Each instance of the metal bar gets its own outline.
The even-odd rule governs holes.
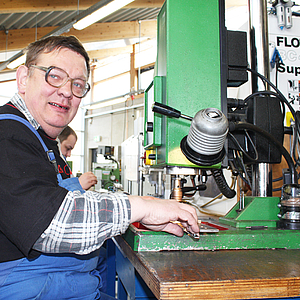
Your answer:
[[[250,44],[251,58],[251,68],[269,79],[269,54],[268,31],[267,6],[267,0],[249,0],[248,5],[249,3]],[[271,196],[272,188],[270,193],[271,180],[270,182],[271,166],[265,163],[261,164],[253,165],[252,187],[252,195],[255,196],[263,196],[261,197]],[[252,91],[255,92],[259,90],[264,90],[269,87],[265,87],[258,77],[252,74]]]
[[[114,113],[127,110],[132,109],[138,108],[140,107],[144,107],[144,104],[139,104],[137,105],[132,106],[128,107],[125,107],[117,109],[104,112],[100,113],[93,114],[85,116],[85,119],[94,118],[92,117],[97,117],[105,115]]]

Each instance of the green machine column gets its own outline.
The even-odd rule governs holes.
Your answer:
[[[224,18],[225,14],[224,1],[216,0],[207,1],[203,0],[166,0],[158,16],[158,35],[157,58],[155,68],[155,76],[153,81],[146,91],[145,96],[145,148],[155,150],[156,156],[154,167],[174,166],[195,167],[192,163],[187,160],[180,150],[180,143],[183,137],[189,133],[190,121],[181,119],[168,118],[152,112],[151,107],[154,101],[168,105],[179,110],[184,114],[193,117],[199,110],[210,107],[221,109],[226,116],[227,98],[226,90],[227,86],[226,68],[224,43],[225,31]]]

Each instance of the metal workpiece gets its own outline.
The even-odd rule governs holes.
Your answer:
[[[172,182],[172,186],[173,186],[170,199],[174,199],[178,201],[182,200],[183,197],[182,188],[181,178],[177,176],[175,178],[173,175]]]

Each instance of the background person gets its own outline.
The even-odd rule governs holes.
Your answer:
[[[69,126],[68,126],[63,129],[63,131],[59,134],[58,138],[59,142],[59,148],[61,153],[64,157],[65,161],[67,159],[66,158],[71,156],[71,152],[74,148],[77,141],[77,135],[73,129]],[[86,172],[79,177],[79,182],[83,189],[86,190],[90,189],[90,188],[96,184],[97,184],[97,177],[91,172]],[[68,165],[70,171],[71,177],[72,175],[72,171]]]

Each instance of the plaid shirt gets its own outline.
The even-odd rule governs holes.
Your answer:
[[[124,233],[129,225],[130,215],[129,202],[128,198],[125,194],[117,193],[101,194],[96,192],[88,191],[82,194],[77,191],[67,194],[62,204],[50,225],[36,242],[33,248],[44,253],[66,253],[87,254],[94,251],[100,247],[106,239]]]
[[[33,248],[44,253],[66,253],[87,254],[92,252],[99,248],[106,239],[124,233],[129,225],[131,214],[130,203],[126,195],[121,193],[113,193],[101,194],[97,192],[87,191],[82,194],[78,191],[73,192],[69,191],[62,203],[59,209],[49,226],[36,242]],[[11,101],[26,117],[31,124],[37,129],[41,126],[34,119],[27,108],[23,99],[16,93]]]

